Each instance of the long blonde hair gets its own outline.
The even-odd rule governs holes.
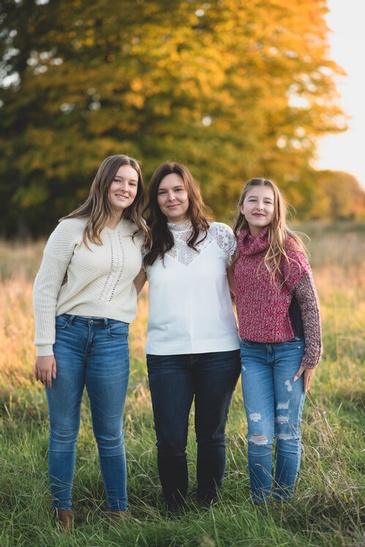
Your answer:
[[[307,256],[307,251],[303,242],[299,234],[289,229],[287,225],[287,206],[276,184],[270,180],[265,178],[251,178],[245,185],[238,201],[238,213],[233,228],[236,238],[242,230],[249,228],[248,223],[245,217],[241,212],[241,208],[250,189],[256,186],[266,186],[272,190],[274,198],[274,211],[273,218],[269,226],[268,237],[269,246],[264,258],[264,263],[273,278],[278,273],[283,276],[281,265],[282,257],[286,260],[290,267],[290,260],[287,253],[288,247],[302,252]]]

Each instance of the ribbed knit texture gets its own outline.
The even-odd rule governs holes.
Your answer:
[[[136,237],[132,241],[132,234],[136,228],[135,224],[123,219],[114,230],[105,227],[101,233],[102,245],[89,243],[90,249],[85,246],[82,240],[84,226],[86,221],[81,219],[66,219],[59,224],[51,235],[44,250],[42,262],[34,283],[33,294],[37,356],[52,355],[55,338],[55,317],[64,313],[75,315],[104,317],[129,323],[135,318],[137,311],[137,296],[133,281],[141,269],[141,249],[143,237]]]
[[[255,342],[270,343],[276,343],[288,341],[295,336],[289,313],[289,308],[294,296],[299,304],[303,326],[306,351],[302,364],[308,368],[316,367],[322,355],[322,344],[319,303],[310,266],[305,256],[297,247],[294,240],[289,240],[286,249],[290,262],[283,258],[281,262],[281,270],[285,279],[285,284],[281,276],[278,272],[273,280],[264,263],[264,259],[268,246],[268,230],[266,226],[257,237],[253,237],[248,230],[243,230],[238,236],[238,247],[240,255],[235,267],[236,304],[240,338]]]

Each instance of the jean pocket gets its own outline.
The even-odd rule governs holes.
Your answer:
[[[305,347],[305,344],[304,339],[296,337],[284,343],[284,347],[286,347],[288,351],[294,351],[299,350],[303,352]]]
[[[243,339],[241,339],[240,342],[240,346],[243,347],[248,347],[248,348],[253,346],[253,343],[247,340]]]
[[[73,316],[68,314],[63,314],[61,315],[56,317],[56,323],[55,321],[56,327],[57,329],[62,330],[68,327],[72,320]]]
[[[286,343],[286,344],[291,345],[303,346],[304,344],[304,339],[299,337],[295,337],[293,338],[287,342]]]
[[[129,328],[129,324],[121,321],[114,321],[109,323],[107,333],[108,331],[108,335],[112,338],[117,338],[126,337],[128,336]]]

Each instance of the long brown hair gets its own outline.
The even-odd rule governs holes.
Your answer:
[[[109,188],[114,179],[117,172],[121,166],[128,165],[135,169],[138,175],[138,183],[136,196],[132,204],[123,211],[123,218],[131,221],[135,223],[137,228],[133,235],[148,234],[148,229],[142,215],[144,202],[144,187],[141,169],[138,161],[125,155],[120,154],[107,157],[102,163],[98,169],[90,189],[88,198],[84,203],[72,212],[60,220],[75,218],[82,218],[87,220],[84,230],[83,239],[86,246],[88,241],[101,245],[101,239],[100,234],[112,213],[111,206],[108,197]]]
[[[202,231],[203,235],[199,240],[199,242],[206,238],[209,227],[209,221],[206,215],[207,209],[203,201],[198,183],[195,180],[188,169],[182,164],[174,162],[165,162],[156,169],[152,177],[148,187],[148,199],[144,212],[147,224],[151,232],[151,245],[144,259],[145,265],[152,265],[158,257],[164,258],[165,253],[173,247],[174,243],[174,238],[172,233],[168,227],[167,218],[161,211],[158,202],[158,189],[161,182],[167,175],[175,173],[183,180],[184,187],[188,194],[189,204],[187,213],[192,225],[192,234],[186,244],[194,250]]]
[[[241,208],[250,189],[256,186],[266,186],[272,190],[274,198],[274,213],[273,218],[269,226],[268,237],[269,246],[264,259],[265,265],[273,277],[277,273],[282,274],[282,270],[280,266],[282,257],[290,263],[286,250],[290,244],[292,248],[307,254],[306,249],[302,240],[298,233],[289,229],[287,225],[287,205],[275,183],[268,179],[264,178],[251,178],[245,185],[238,201],[238,213],[233,228],[236,238],[242,230],[249,228],[248,223],[245,217],[241,212]]]

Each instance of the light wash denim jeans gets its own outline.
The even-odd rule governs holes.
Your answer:
[[[110,510],[127,510],[126,465],[123,426],[123,415],[129,375],[128,324],[118,321],[100,318],[88,318],[64,314],[56,318],[56,339],[54,350],[57,367],[57,376],[51,387],[46,389],[49,410],[50,424],[49,453],[49,471],[53,506],[62,509],[69,509],[71,504],[76,452],[76,445],[80,423],[80,413],[82,396],[85,385],[90,401],[93,431],[97,442],[101,471]]]
[[[168,356],[147,355],[148,372],[157,440],[158,460],[158,468],[164,497],[168,511],[174,511],[184,506],[188,485],[188,471],[186,450],[189,414],[194,399],[195,405],[195,427],[197,446],[197,500],[203,504],[209,504],[217,500],[217,492],[222,484],[226,460],[225,426],[227,421],[230,402],[240,373],[239,350],[231,351]]]
[[[267,500],[272,493],[274,499],[288,501],[292,496],[300,465],[301,455],[301,434],[300,425],[305,397],[303,389],[303,377],[293,382],[295,374],[299,368],[304,354],[304,343],[302,339],[296,338],[287,342],[269,344],[252,342],[241,340],[241,360],[243,397],[248,425],[248,462],[252,500],[256,503],[261,503]],[[276,460],[275,473],[273,473],[273,443],[276,437]]]

